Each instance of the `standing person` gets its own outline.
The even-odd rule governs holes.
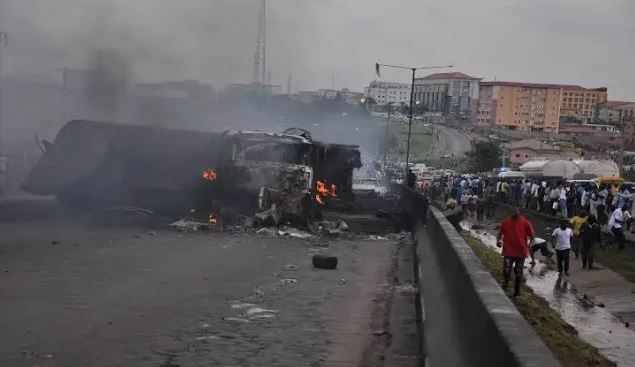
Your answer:
[[[546,186],[546,182],[542,181],[538,188],[538,196],[537,205],[536,209],[540,212],[544,212],[544,202]]]
[[[572,249],[575,255],[575,259],[579,259],[580,241],[580,235],[581,235],[580,231],[582,226],[588,219],[586,211],[582,210],[579,214],[573,217],[570,221],[571,226],[573,233],[573,238]]]
[[[589,211],[588,204],[589,199],[588,192],[584,187],[585,186],[581,185],[578,187],[583,189],[580,195],[580,209],[578,210],[586,210],[587,212]]]
[[[618,243],[618,249],[623,250],[625,242],[624,225],[624,213],[628,210],[625,208],[616,208],[613,212],[608,222],[608,225],[614,235],[615,239]]]
[[[559,186],[557,186],[550,191],[550,196],[549,196],[551,213],[553,216],[557,216],[558,202],[560,195],[560,184],[557,185]]]
[[[593,189],[589,195],[589,214],[597,219],[598,219],[598,213],[597,208],[600,202],[598,190],[597,189]]]
[[[564,269],[564,274],[569,277],[569,258],[571,246],[571,240],[573,233],[571,229],[567,227],[567,220],[561,220],[560,227],[555,229],[552,234],[552,244],[556,250],[557,260],[557,264],[559,276],[562,276]]]
[[[538,210],[539,208],[538,200],[539,196],[539,186],[537,182],[538,181],[532,181],[530,192],[529,208]]]
[[[545,186],[544,192],[543,203],[543,212],[548,214],[552,207],[551,204],[551,186],[547,183]]]
[[[407,176],[406,178],[407,182],[407,186],[411,189],[415,189],[416,181],[416,175],[411,171],[413,170],[409,169],[407,171]]]
[[[601,244],[601,229],[595,218],[591,216],[582,226],[580,230],[581,235],[581,243],[582,269],[592,270],[596,268],[593,267],[594,255],[594,243]]]
[[[479,223],[483,222],[486,204],[486,202],[485,198],[481,197],[477,197],[476,205],[476,209],[477,219]]]
[[[568,217],[567,196],[568,196],[566,187],[560,184],[559,188],[559,192],[558,203],[560,212],[562,219],[567,219]]]
[[[606,206],[606,201],[609,194],[608,189],[607,191],[606,185],[602,184],[598,193],[598,202],[596,206],[598,224],[601,226],[607,224],[608,218]]]
[[[518,208],[514,208],[510,217],[502,221],[500,227],[497,237],[497,246],[502,247],[503,265],[503,288],[507,289],[511,277],[512,267],[515,275],[514,290],[514,297],[518,296],[520,292],[524,266],[524,262],[529,253],[528,244],[528,240],[533,241],[535,236],[532,224],[526,219],[520,215]]]
[[[579,209],[576,209],[576,202],[578,202],[578,208],[579,206],[579,199],[576,198],[576,191],[574,185],[572,184],[567,191],[566,200],[567,214],[566,218],[575,214],[579,213]]]
[[[488,220],[489,220],[493,219],[494,215],[496,193],[493,186],[488,186],[486,189],[486,199],[487,213],[486,215]]]

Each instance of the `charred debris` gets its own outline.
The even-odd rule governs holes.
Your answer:
[[[68,122],[59,132],[54,141],[41,144],[43,151],[42,157],[22,183],[23,190],[38,195],[54,195],[63,206],[85,212],[111,207],[140,207],[167,216],[192,219],[192,223],[233,224],[242,218],[264,226],[287,224],[305,228],[322,221],[322,208],[349,208],[354,199],[352,188],[353,170],[362,166],[358,146],[325,143],[313,140],[309,132],[295,128],[276,133],[257,131],[226,131],[221,133],[179,130],[79,120]]]

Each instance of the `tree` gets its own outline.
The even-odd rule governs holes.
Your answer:
[[[489,171],[500,166],[501,162],[502,151],[498,143],[482,141],[474,144],[471,150],[467,153],[468,157],[468,166],[471,172],[484,172]]]

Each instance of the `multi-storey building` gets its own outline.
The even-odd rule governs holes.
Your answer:
[[[562,89],[561,85],[528,83],[504,82],[496,81],[492,82],[481,82],[476,122],[481,125],[495,126],[503,129],[554,132],[558,132],[560,109],[560,100]]]
[[[599,116],[600,107],[607,102],[607,88],[594,88],[590,89],[574,85],[563,85],[562,88],[560,110],[560,116],[562,120],[567,122],[572,121],[587,123],[597,121]]]
[[[392,82],[388,82],[372,81],[369,87],[364,88],[366,97],[371,98],[379,105],[384,105],[390,103],[408,103],[410,100],[411,86],[408,84]]]
[[[476,116],[478,101],[480,79],[458,72],[452,72],[448,73],[435,73],[422,78],[415,79],[414,88],[414,94],[415,100],[420,101],[425,109],[434,112],[440,112],[444,115],[457,117],[471,120]]]
[[[621,123],[620,116],[625,121],[635,118],[635,102],[615,101],[608,101],[600,107],[599,116],[599,120],[604,123],[613,124],[617,125]]]

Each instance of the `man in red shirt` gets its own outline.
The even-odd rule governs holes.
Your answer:
[[[514,293],[514,297],[519,296],[522,279],[525,259],[529,256],[529,250],[528,241],[534,242],[534,231],[531,222],[520,215],[518,209],[514,208],[511,216],[501,222],[500,228],[497,237],[497,246],[502,247],[503,263],[503,288],[506,290],[509,284],[512,268],[513,267],[515,275]]]

